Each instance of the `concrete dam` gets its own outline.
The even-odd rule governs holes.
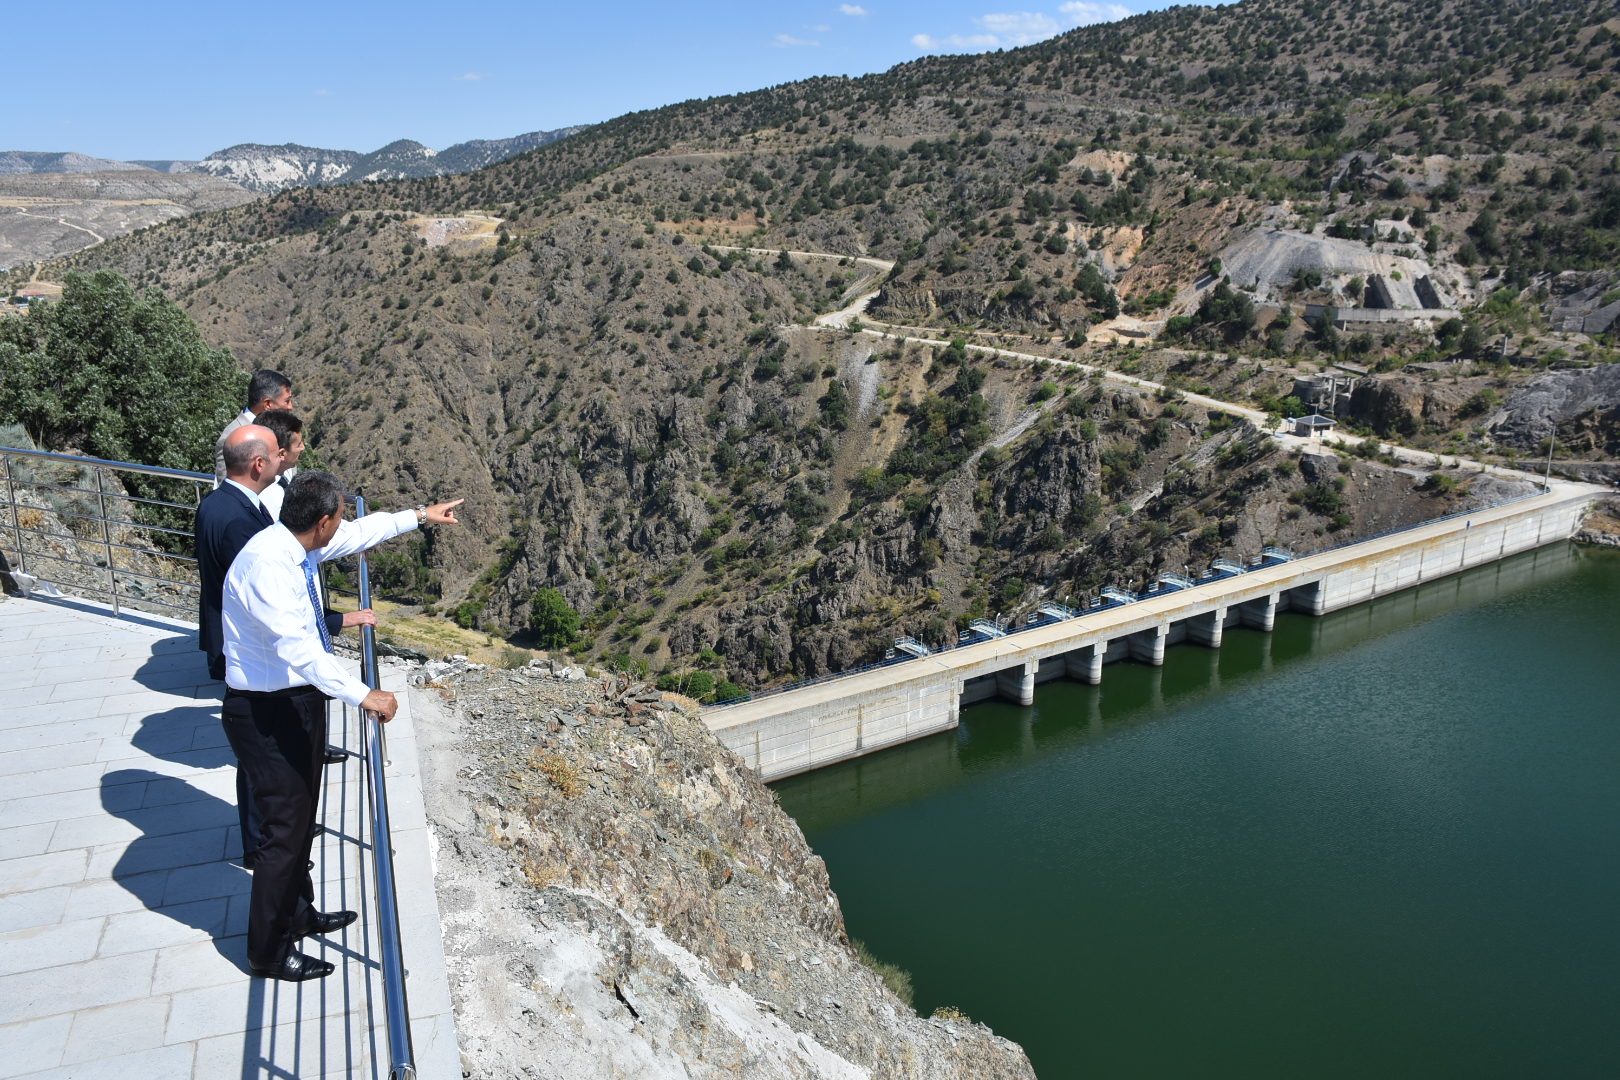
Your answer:
[[[1504,504],[1453,516],[1291,560],[1280,561],[1097,610],[1089,610],[988,640],[705,710],[704,717],[711,730],[769,782],[957,727],[961,706],[998,696],[1019,704],[1032,704],[1035,684],[1061,677],[1099,683],[1106,663],[1127,659],[1159,665],[1166,647],[1183,641],[1219,648],[1225,628],[1238,625],[1271,631],[1278,611],[1324,614],[1572,537],[1590,505],[1605,489],[1557,482],[1546,491]]]

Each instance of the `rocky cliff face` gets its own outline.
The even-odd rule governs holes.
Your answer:
[[[1548,437],[1557,437],[1559,457],[1613,457],[1620,453],[1620,365],[1609,364],[1587,369],[1549,372],[1510,394],[1502,406],[1486,422],[1491,437],[1499,443],[1532,453],[1539,452]]]
[[[921,1019],[855,956],[823,864],[757,777],[717,742],[696,716],[643,685],[586,678],[578,669],[541,667],[540,663],[511,673],[443,662],[420,671],[413,697],[426,750],[425,786],[438,852],[436,872],[459,1035],[467,1076],[495,1078],[733,1077],[757,1080],[836,1078],[1020,1080],[1034,1076],[1020,1048],[958,1015]]]

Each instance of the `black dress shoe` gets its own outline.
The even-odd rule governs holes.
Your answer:
[[[314,912],[301,929],[295,931],[294,937],[304,937],[312,934],[321,935],[330,934],[355,922],[358,917],[356,912],[348,910],[330,912]]]
[[[284,981],[297,982],[326,977],[333,972],[334,967],[331,963],[294,951],[289,951],[281,962],[268,966],[250,965],[250,972],[256,977],[276,979]]]
[[[335,764],[343,762],[350,756],[347,751],[334,747],[328,746],[323,757],[324,764]]]

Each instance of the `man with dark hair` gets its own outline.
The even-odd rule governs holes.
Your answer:
[[[293,406],[291,382],[284,374],[271,369],[259,369],[251,377],[248,389],[246,408],[224,428],[216,444],[215,453],[215,473],[216,487],[225,480],[226,474],[223,453],[225,440],[235,430],[245,425],[254,423],[257,417],[270,410],[291,410]]]
[[[277,477],[260,494],[261,501],[272,518],[278,521],[286,491],[304,448],[302,435],[303,421],[291,411],[278,409],[264,412],[259,417],[259,425],[274,433],[280,452],[280,463]],[[329,633],[335,637],[343,628],[359,625],[377,625],[376,617],[370,608],[342,614],[329,609],[324,580],[317,578],[317,584]],[[328,746],[324,760],[328,764],[336,764],[348,756],[343,749]]]
[[[280,451],[280,462],[278,472],[273,482],[261,494],[261,499],[272,518],[278,520],[286,489],[296,471],[298,461],[304,449],[302,433],[304,425],[302,420],[290,410],[272,410],[261,414],[257,422],[273,433]]]
[[[325,703],[331,696],[390,720],[398,709],[394,694],[369,688],[332,657],[314,584],[317,563],[347,556],[422,525],[457,522],[455,510],[462,500],[342,522],[343,490],[336,478],[320,471],[300,474],[288,488],[280,523],[255,534],[241,550],[226,577],[222,609],[227,690],[222,715],[226,734],[248,776],[263,821],[249,907],[248,960],[253,975],[298,982],[331,974],[333,965],[297,951],[294,944],[307,934],[330,934],[355,921],[353,911],[317,911],[308,862],[314,835],[325,734]]]

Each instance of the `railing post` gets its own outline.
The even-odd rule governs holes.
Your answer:
[[[17,571],[27,574],[26,554],[23,547],[22,530],[20,522],[20,508],[16,498],[12,474],[12,456],[8,454],[0,454],[0,459],[4,464],[5,479],[7,488],[7,495],[17,547],[18,564]]]
[[[366,741],[367,792],[371,810],[375,897],[379,920],[378,934],[390,1057],[389,1080],[414,1080],[416,1074],[410,1028],[388,806],[385,777],[386,745],[383,724],[372,713],[358,709]],[[374,627],[361,626],[362,679],[371,689],[379,688]],[[362,609],[371,607],[368,563],[363,553],[359,557],[359,603]],[[366,514],[364,497],[355,496],[357,518]]]
[[[92,466],[96,479],[98,502],[98,514],[100,521],[113,608],[115,618],[121,615],[120,609],[117,577],[114,565],[109,524],[107,516],[106,497],[104,485],[104,470],[99,466]]]

